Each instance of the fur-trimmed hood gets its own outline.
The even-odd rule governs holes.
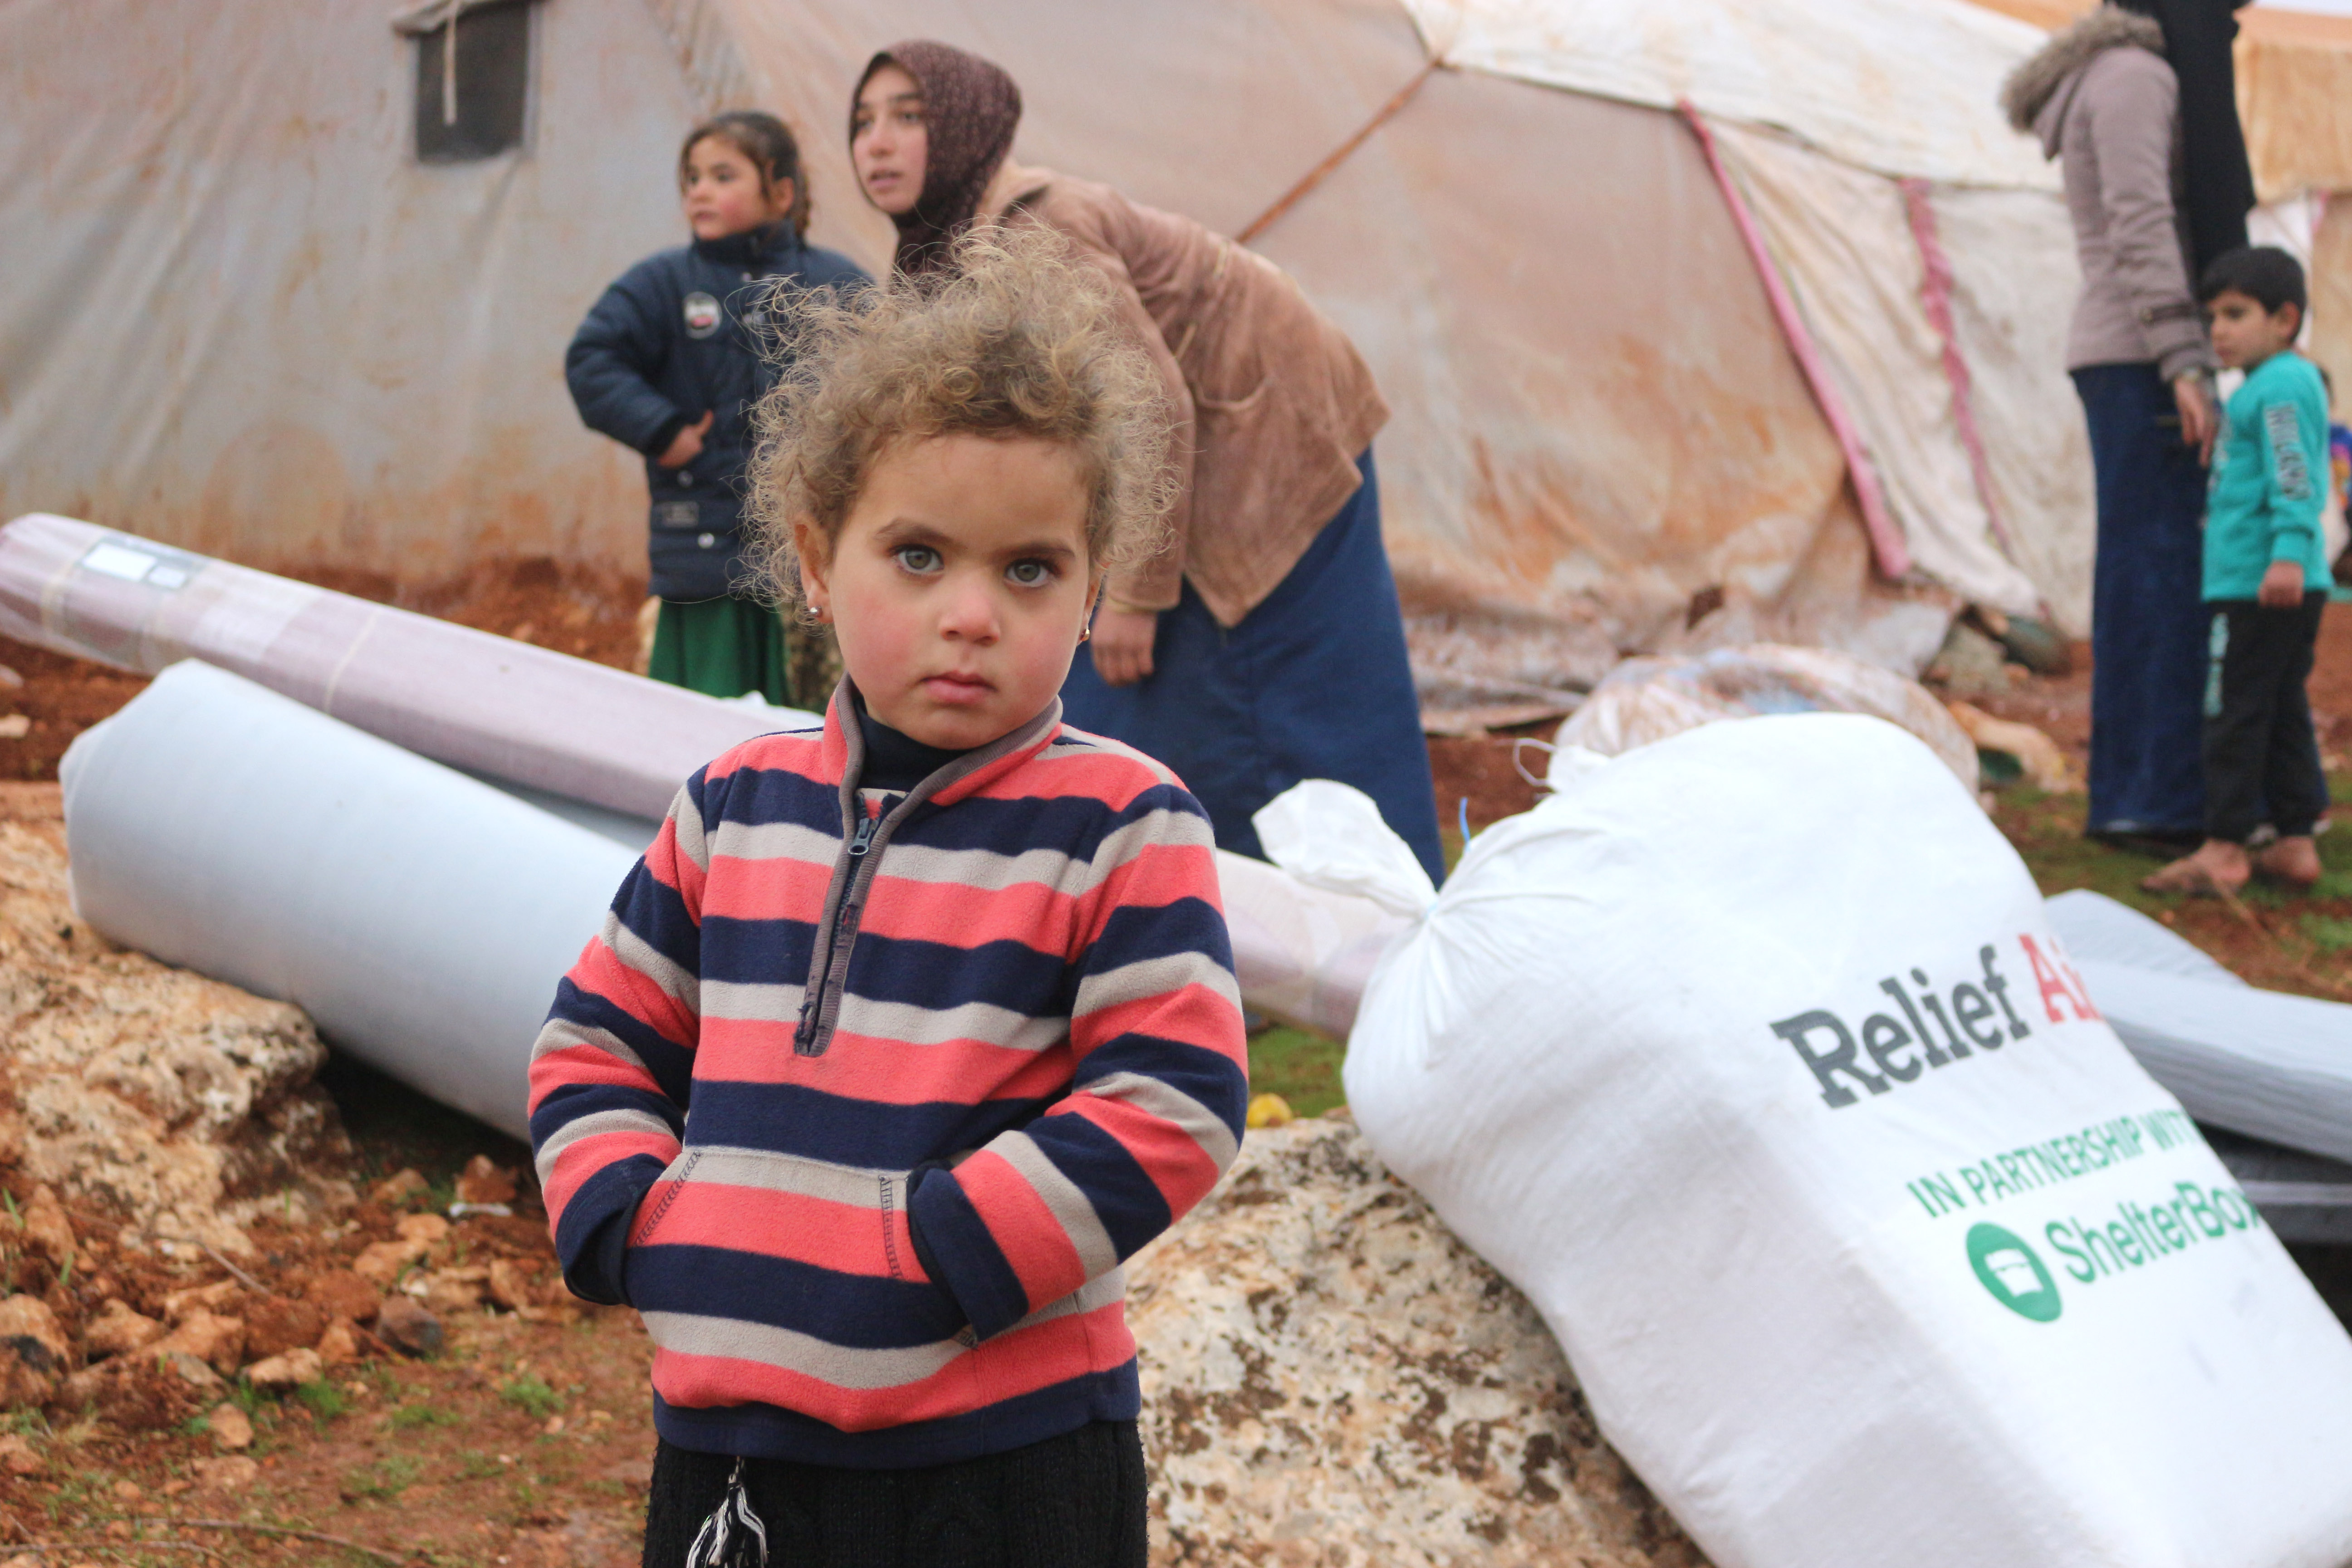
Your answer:
[[[2044,122],[2042,115],[2062,86],[2097,55],[2111,48],[2134,47],[2162,56],[2166,47],[2163,32],[2156,19],[2105,5],[2053,36],[2042,49],[2017,67],[2004,82],[2000,101],[2012,128],[2021,132],[2039,132],[2048,154],[2054,156],[2057,151],[2057,119]]]

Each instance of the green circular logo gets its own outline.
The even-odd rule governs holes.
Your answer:
[[[1979,1224],[1971,1228],[1966,1238],[1968,1254],[1976,1276],[1999,1302],[2036,1323],[2055,1321],[2063,1310],[2054,1278],[2030,1247],[2011,1231],[1991,1224]]]

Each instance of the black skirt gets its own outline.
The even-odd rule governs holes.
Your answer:
[[[999,1454],[934,1467],[893,1470],[856,1469],[759,1458],[744,1460],[746,1492],[766,1529],[769,1568],[1144,1568],[1147,1559],[1147,1479],[1136,1422],[1096,1422],[1065,1435]],[[644,1568],[681,1568],[702,1524],[724,1500],[734,1458],[684,1449],[662,1439],[656,1448],[648,1493]]]

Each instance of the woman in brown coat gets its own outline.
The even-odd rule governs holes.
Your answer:
[[[1433,791],[1394,586],[1381,541],[1370,443],[1388,411],[1354,347],[1278,268],[1190,219],[1134,203],[1106,185],[1013,163],[1009,156],[1022,106],[1017,86],[994,64],[941,43],[912,40],[876,54],[856,88],[850,128],[853,160],[866,196],[898,226],[897,269],[915,275],[949,264],[954,237],[976,224],[1034,222],[1056,230],[1108,279],[1136,336],[1159,367],[1175,434],[1177,494],[1161,549],[1113,573],[1095,616],[1092,660],[1079,660],[1062,693],[1069,722],[1131,743],[1171,766],[1209,811],[1221,847],[1260,856],[1252,814],[1302,778],[1334,778],[1365,791],[1436,880],[1444,875]]]

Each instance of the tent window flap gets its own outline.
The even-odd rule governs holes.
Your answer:
[[[478,0],[466,4],[436,5],[436,26],[416,28],[415,153],[423,163],[452,163],[486,159],[518,147],[523,142],[529,94],[530,5],[526,0]]]

